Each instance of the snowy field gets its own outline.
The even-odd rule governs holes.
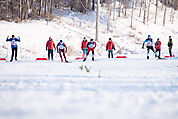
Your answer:
[[[8,63],[0,63],[0,118],[5,119],[60,119],[119,119],[177,119],[178,115],[178,60],[173,59],[165,60],[157,60],[152,57],[149,61],[144,58],[130,58],[123,60],[100,58],[96,58],[97,61],[92,62],[90,57],[86,62],[75,61],[71,59],[72,63],[60,63],[58,60],[46,62],[42,62],[28,61]],[[91,71],[87,72],[85,66]],[[83,70],[79,67],[83,66]]]
[[[97,61],[91,62],[91,55],[86,62],[76,61],[75,58],[83,55],[80,47],[83,37],[91,38],[95,38],[95,22],[96,12],[91,11],[86,15],[73,13],[66,10],[64,11],[57,10],[53,12],[56,16],[47,26],[45,20],[21,22],[17,24],[12,22],[0,21],[0,58],[5,58],[9,61],[11,53],[10,43],[6,43],[7,36],[15,35],[21,37],[21,41],[18,45],[18,62],[0,62],[0,119],[178,119],[178,58],[172,58],[165,60],[158,60],[154,58],[154,54],[150,52],[150,60],[146,60],[146,49],[142,49],[142,43],[146,38],[149,33],[155,42],[158,37],[162,43],[161,57],[168,55],[167,41],[170,35],[173,39],[173,54],[178,57],[178,32],[177,28],[178,24],[178,12],[175,10],[174,24],[171,23],[170,18],[171,8],[167,8],[166,18],[166,25],[162,26],[163,14],[163,10],[160,2],[158,9],[157,24],[154,24],[155,3],[152,3],[150,7],[150,15],[149,20],[145,25],[142,23],[143,11],[139,18],[139,9],[134,10],[133,28],[130,28],[130,23],[131,9],[128,9],[126,19],[122,14],[119,18],[115,14],[115,21],[112,13],[110,23],[110,31],[107,31],[106,26],[108,21],[106,8],[102,7],[100,13],[100,34],[95,51],[95,58]],[[42,62],[36,62],[35,59],[38,58],[47,57],[46,42],[51,35],[56,45],[62,39],[66,44],[68,48],[67,59],[73,63],[61,63],[57,52],[54,56],[54,61]],[[114,51],[114,59],[107,59],[107,54],[105,46],[110,36],[116,45],[116,51]],[[117,55],[126,55],[128,59],[115,59]]]

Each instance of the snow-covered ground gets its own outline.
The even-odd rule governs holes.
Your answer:
[[[110,32],[106,31],[107,17],[106,8],[102,7],[100,14],[100,39],[97,43],[95,58],[98,61],[92,62],[90,55],[86,62],[75,61],[76,56],[82,56],[80,44],[85,35],[88,40],[95,37],[95,16],[96,12],[89,12],[88,15],[78,14],[77,15],[71,12],[67,15],[68,11],[55,11],[55,19],[46,26],[46,21],[29,21],[16,24],[3,21],[0,21],[0,57],[5,57],[10,60],[11,51],[10,44],[5,42],[7,36],[15,35],[16,37],[21,36],[21,43],[19,43],[18,60],[23,62],[0,62],[0,119],[50,119],[48,118],[57,119],[119,119],[177,119],[178,115],[178,59],[159,60],[155,59],[153,53],[150,53],[150,60],[146,60],[146,49],[141,49],[142,41],[147,38],[148,34],[152,35],[154,41],[159,37],[162,42],[162,57],[168,54],[167,44],[169,35],[171,35],[174,43],[173,52],[177,57],[178,53],[178,32],[177,28],[178,24],[178,13],[176,10],[173,25],[169,20],[171,8],[167,8],[167,15],[166,26],[162,26],[163,12],[159,6],[157,24],[154,24],[154,15],[155,7],[152,3],[150,10],[150,19],[144,26],[142,22],[143,16],[138,17],[139,9],[134,10],[133,30],[130,26],[130,20],[131,10],[128,10],[127,18],[123,18],[123,14],[119,19],[115,17],[115,21],[112,20],[113,16],[111,16],[111,23]],[[55,61],[41,62],[35,62],[36,57],[47,57],[45,45],[50,35],[57,44],[61,38],[67,45],[69,49],[67,59],[73,63],[61,63],[58,54],[55,53]],[[107,53],[105,50],[105,45],[110,36],[116,44],[116,49],[114,57],[118,56],[117,52],[122,49],[121,55],[127,55],[128,59],[107,59]],[[90,70],[87,73],[86,69]]]
[[[68,59],[74,63],[60,63],[57,59],[56,61],[42,62],[28,61],[8,63],[1,63],[0,66],[0,117],[2,119],[47,119],[51,118],[56,119],[111,119],[131,119],[177,119],[178,115],[178,64],[177,60],[157,60],[153,58],[148,61],[143,58],[130,58],[123,60],[100,58],[95,58],[98,60],[92,63],[91,58],[85,62],[73,61]],[[91,70],[87,73],[85,66]],[[82,71],[80,67],[83,67]]]

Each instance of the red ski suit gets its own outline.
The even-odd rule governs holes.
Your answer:
[[[87,47],[88,41],[86,39],[85,41],[83,40],[81,44],[81,49],[87,49]]]
[[[47,48],[53,50],[53,47],[56,49],[54,41],[50,40],[52,41],[48,40],[50,41],[47,41],[46,46],[46,50]]]
[[[109,41],[106,45],[106,49],[110,50],[115,49],[115,45],[113,41]]]
[[[161,43],[162,45],[161,41],[157,41],[156,44],[156,49],[161,49]]]
[[[88,48],[88,54],[90,51],[94,51],[94,49],[96,46],[96,42],[90,43],[92,42],[88,42],[87,46]]]

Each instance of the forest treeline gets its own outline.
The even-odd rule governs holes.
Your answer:
[[[14,21],[18,22],[23,20],[34,19],[43,19],[50,20],[53,18],[52,13],[54,9],[56,9],[65,10],[66,8],[72,10],[70,11],[79,12],[88,13],[88,11],[95,10],[95,7],[97,0],[0,0],[0,20]],[[119,18],[121,12],[125,14],[126,17],[126,15],[127,9],[138,8],[140,9],[140,12],[145,10],[145,9],[149,8],[150,2],[152,2],[156,1],[156,3],[155,7],[159,6],[157,5],[158,1],[159,1],[165,6],[170,7],[174,10],[178,10],[178,0],[100,0],[100,3],[102,7],[105,3],[107,7],[108,5],[109,7],[113,3],[112,8],[108,7],[110,9],[117,9],[118,15]],[[118,1],[119,5],[115,6],[116,1]]]

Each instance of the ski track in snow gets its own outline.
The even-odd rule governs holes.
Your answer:
[[[119,59],[96,58],[98,61],[92,62],[90,56],[85,63],[83,62],[72,60],[72,63],[60,63],[59,60],[44,62],[36,62],[31,60],[27,61],[7,63],[0,63],[0,71],[1,69],[0,78],[0,118],[4,119],[15,118],[21,119],[40,118],[59,118],[64,119],[68,118],[83,119],[83,118],[90,119],[106,119],[110,118],[115,119],[122,118],[143,119],[155,119],[159,118],[164,119],[176,119],[178,116],[178,75],[177,60],[157,60],[152,57],[149,61],[144,58],[131,58],[119,60]],[[83,66],[91,67],[89,74],[85,70],[85,68],[81,71],[80,67]],[[100,72],[100,78],[99,75],[99,70]]]

